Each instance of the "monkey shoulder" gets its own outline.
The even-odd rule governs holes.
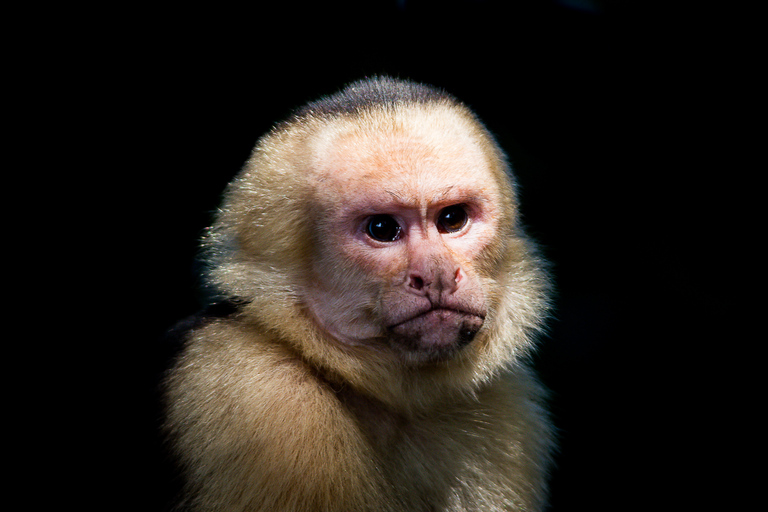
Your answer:
[[[180,454],[187,457],[185,463],[195,467],[200,480],[191,484],[205,487],[211,474],[215,473],[216,493],[222,493],[218,498],[203,490],[200,495],[229,504],[234,498],[244,500],[242,510],[376,510],[376,503],[384,500],[379,491],[381,487],[368,446],[349,411],[341,404],[331,386],[318,378],[315,372],[286,346],[276,342],[256,327],[233,319],[216,319],[191,333],[170,379],[168,420]]]
[[[194,387],[188,389],[206,389],[241,405],[237,410],[248,414],[263,415],[265,419],[283,414],[294,419],[296,411],[341,410],[332,387],[317,375],[316,371],[286,344],[273,339],[257,325],[239,321],[233,318],[219,318],[210,321],[189,333],[186,343],[173,374]]]
[[[277,343],[257,327],[229,318],[214,320],[192,332],[169,380],[167,397],[169,430],[184,464],[195,468],[190,485],[215,510],[377,510],[377,503],[384,503],[380,482],[367,445],[348,410],[342,406],[331,387],[285,345]]]

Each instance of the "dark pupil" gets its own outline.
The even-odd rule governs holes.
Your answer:
[[[446,207],[441,213],[438,222],[441,228],[448,232],[452,232],[460,230],[466,223],[467,219],[467,215],[464,209],[460,205]]]
[[[378,215],[371,218],[368,225],[368,234],[374,239],[380,241],[394,241],[399,238],[401,230],[395,219],[387,215]]]

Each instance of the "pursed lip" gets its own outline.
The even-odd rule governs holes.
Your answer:
[[[404,324],[433,313],[438,313],[444,311],[450,314],[458,314],[464,316],[474,316],[484,320],[485,316],[477,312],[456,308],[441,306],[431,306],[388,327],[390,329],[394,329]]]

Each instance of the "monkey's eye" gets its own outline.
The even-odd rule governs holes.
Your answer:
[[[460,231],[466,224],[468,220],[468,216],[466,211],[462,205],[455,205],[444,208],[440,213],[437,222],[438,230],[448,233]]]
[[[388,215],[375,215],[369,219],[366,230],[368,235],[375,240],[382,242],[393,242],[397,240],[401,237],[402,229],[401,227],[394,218]]]

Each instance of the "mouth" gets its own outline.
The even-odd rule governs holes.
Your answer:
[[[473,312],[450,308],[438,307],[429,309],[391,326],[389,330],[400,338],[410,340],[418,347],[425,348],[433,348],[455,346],[462,346],[472,341],[481,328],[484,321],[484,316]]]
[[[433,307],[410,317],[389,327],[390,330],[394,330],[411,322],[449,322],[458,318],[475,317],[483,321],[485,316],[470,312],[458,309],[441,307]]]

